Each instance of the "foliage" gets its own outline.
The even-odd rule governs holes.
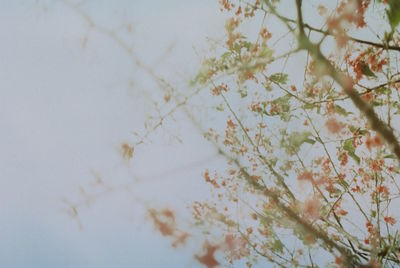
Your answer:
[[[222,237],[238,237],[243,239],[235,243],[242,245],[241,254],[227,254],[230,263],[244,258],[249,266],[267,262],[286,267],[338,266],[343,267],[393,267],[400,264],[400,243],[398,229],[399,166],[400,150],[398,139],[399,131],[399,93],[400,86],[398,58],[400,50],[398,28],[400,17],[399,1],[341,0],[338,4],[295,1],[295,6],[292,2],[263,0],[240,1],[220,0],[221,11],[231,15],[226,24],[226,40],[221,53],[205,60],[192,85],[211,85],[211,95],[220,99],[225,107],[217,110],[226,118],[225,130],[213,125],[205,136],[216,146],[229,165],[225,174],[212,176],[207,170],[203,176],[217,196],[215,200],[195,204],[193,208],[195,219],[209,229],[216,228]],[[222,238],[220,244],[206,244],[207,258],[199,259],[207,268],[219,265],[213,255],[216,250],[226,251],[226,241]],[[298,17],[287,17],[287,9],[294,10]],[[248,30],[260,27],[257,36]],[[368,29],[373,29],[374,35],[364,34]],[[240,103],[232,101],[239,96]],[[246,117],[240,115],[244,108]],[[306,10],[309,17],[302,17]],[[364,40],[357,36],[367,36]]]
[[[199,123],[198,114],[190,114],[189,118],[199,125],[204,135],[226,161],[227,168],[222,172],[204,170],[203,177],[216,199],[206,201],[200,200],[192,205],[194,226],[204,233],[204,244],[193,258],[206,267],[216,267],[223,263],[222,254],[229,263],[251,266],[270,264],[282,267],[394,267],[400,264],[400,235],[398,231],[400,186],[398,182],[400,171],[399,119],[400,111],[399,31],[400,17],[399,0],[348,0],[332,1],[226,0],[219,0],[222,12],[229,14],[225,27],[224,41],[212,56],[205,58],[191,84],[196,90],[189,96],[183,97],[175,92],[172,86],[155,75],[152,70],[133,57],[133,51],[114,34],[109,34],[137,63],[165,89],[163,101],[174,108],[159,116],[159,121],[147,127],[146,132],[134,146],[124,143],[121,147],[122,156],[129,161],[134,155],[134,148],[140,144],[180,107],[188,107],[188,99],[202,93],[207,88],[210,103],[218,103],[211,112],[225,119],[222,127],[220,121],[205,126]],[[194,236],[195,230],[182,231],[171,209],[149,209],[149,218],[161,235],[170,238],[174,247],[182,246]]]

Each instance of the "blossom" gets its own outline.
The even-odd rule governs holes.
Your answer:
[[[385,216],[384,219],[385,222],[393,226],[396,222],[395,218],[394,218],[390,216]]]
[[[222,83],[221,85],[213,87],[211,90],[212,95],[217,96],[221,95],[222,92],[227,92],[228,90],[228,86],[226,84]]]
[[[303,211],[307,216],[313,220],[315,220],[319,218],[320,216],[320,212],[321,204],[319,198],[318,199],[315,195],[314,197],[306,200],[303,205]]]
[[[229,234],[225,236],[225,238],[224,245],[226,249],[230,254],[232,260],[236,260],[242,258],[240,257],[246,256],[250,253],[247,247],[247,241],[244,239],[236,236],[232,234]]]
[[[205,254],[201,256],[199,255],[195,255],[195,257],[200,263],[204,265],[208,268],[213,268],[219,265],[219,262],[215,259],[214,252],[220,247],[216,245],[211,245],[210,243],[206,242],[203,247],[206,249],[206,253]]]
[[[182,245],[184,245],[185,244],[187,239],[190,235],[186,232],[183,233],[177,236],[176,237],[172,244],[172,247],[176,247],[181,244]]]
[[[335,118],[331,117],[325,122],[325,126],[327,127],[328,131],[334,134],[336,134],[342,131],[344,127],[344,124],[340,122],[338,122]]]
[[[379,136],[375,135],[377,136],[372,137],[372,138],[368,136],[366,138],[365,144],[369,151],[373,147],[377,147],[382,146],[382,142]]]
[[[388,187],[384,185],[380,185],[378,186],[377,187],[377,191],[382,194],[386,196],[389,196],[390,193]]]
[[[129,160],[133,157],[134,149],[134,147],[129,145],[130,144],[124,143],[122,144],[121,145],[122,155],[124,159]]]
[[[343,209],[339,209],[335,211],[335,213],[341,216],[345,216],[349,213],[345,210]]]
[[[308,181],[312,182],[313,180],[313,176],[312,172],[306,171],[304,172],[299,174],[297,178],[300,181]]]

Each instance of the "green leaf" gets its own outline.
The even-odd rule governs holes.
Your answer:
[[[280,84],[284,84],[285,85],[287,83],[288,79],[288,74],[282,73],[274,73],[276,74],[272,74],[269,78],[272,82]]]
[[[351,139],[347,140],[344,143],[343,149],[347,152],[349,156],[353,158],[359,165],[360,163],[360,159],[355,153],[355,149],[354,147]]]
[[[390,94],[391,92],[391,90],[387,87],[381,87],[375,90],[376,93],[385,94]]]
[[[289,101],[291,97],[291,96],[287,94],[272,101],[280,107],[281,111],[286,112],[288,112],[290,109],[290,105]]]
[[[375,100],[368,102],[373,106],[381,106],[385,103],[381,100]]]
[[[238,90],[239,94],[240,94],[241,98],[245,98],[248,94],[247,89],[246,88],[242,88]]]
[[[376,211],[375,210],[371,210],[371,217],[374,218],[376,217]]]
[[[273,54],[273,50],[269,49],[271,48],[266,47],[262,47],[261,50],[258,55],[261,58],[271,58]]]
[[[283,120],[285,122],[289,122],[292,116],[290,113],[286,112],[282,113],[280,115],[281,120]]]
[[[356,132],[356,131],[360,129],[352,125],[350,125],[349,128],[352,133]]]
[[[230,57],[232,54],[233,53],[229,51],[224,53],[221,55],[221,58],[223,61]]]
[[[314,104],[309,103],[305,104],[301,107],[304,109],[308,109],[312,110],[312,109],[316,108],[316,105]]]
[[[303,142],[311,144],[315,144],[317,142],[315,140],[311,139],[307,138],[309,139],[307,139]]]
[[[270,113],[269,113],[265,110],[262,112],[268,116],[273,116],[277,115],[281,117],[279,118],[285,122],[287,122],[291,119],[292,115],[289,111],[290,111],[291,106],[290,105],[290,99],[292,96],[288,94],[280,97],[279,97],[272,101],[273,105],[275,105],[279,108],[278,109]]]
[[[302,144],[307,143],[314,144],[316,140],[311,139],[310,136],[312,137],[312,133],[310,132],[292,132],[287,139],[287,141],[286,152],[291,155],[295,154],[299,151]],[[285,146],[285,144],[282,145]]]
[[[283,243],[279,240],[275,240],[272,246],[272,248],[274,251],[278,251],[282,253],[283,251]]]
[[[388,2],[389,8],[386,12],[388,17],[389,22],[392,29],[393,32],[398,25],[399,25],[400,21],[400,1],[398,0],[389,0]]]
[[[369,131],[364,129],[360,129],[359,127],[351,126],[349,126],[350,131],[353,133],[357,132],[360,135],[364,135],[369,133]]]
[[[220,112],[224,111],[224,107],[222,103],[219,104],[215,107],[217,111],[222,111]]]
[[[387,154],[389,155],[385,155],[384,158],[386,158],[387,160],[387,158],[391,159],[395,159],[396,157],[392,154]]]
[[[337,198],[341,196],[342,195],[341,191],[337,188],[332,189],[334,190],[333,193],[331,193],[328,195],[332,198]]]
[[[242,46],[248,50],[250,50],[252,46],[252,43],[248,41],[243,41],[242,44]]]
[[[349,112],[342,107],[338,105],[333,106],[335,107],[336,114],[337,113],[341,115],[346,116],[353,113]]]
[[[364,76],[372,77],[376,77],[376,76],[369,67],[368,64],[367,64],[363,61],[359,62],[361,63],[361,70],[362,74],[366,75]]]
[[[206,60],[205,60],[201,65],[200,69],[197,74],[191,81],[190,83],[192,87],[198,83],[203,84],[207,82],[209,78],[210,71],[212,71],[216,64],[216,60],[215,58],[211,58]]]

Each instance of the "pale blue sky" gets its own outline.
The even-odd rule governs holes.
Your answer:
[[[1,130],[0,139],[0,267],[198,267],[191,250],[174,250],[169,247],[170,242],[154,232],[150,222],[144,218],[145,210],[144,204],[158,206],[175,205],[180,209],[187,202],[206,193],[207,188],[198,177],[214,152],[211,147],[204,145],[202,137],[185,123],[178,133],[184,139],[185,145],[168,145],[167,135],[162,135],[149,146],[138,148],[131,164],[122,160],[117,149],[122,140],[133,141],[132,132],[142,129],[146,113],[151,112],[150,102],[142,93],[158,94],[155,84],[134,66],[125,53],[109,38],[89,28],[83,19],[60,1],[0,1],[0,31],[2,38],[0,45],[0,120]],[[200,49],[208,47],[204,37],[215,35],[224,26],[215,1],[177,1],[88,1],[82,6],[99,24],[112,29],[127,21],[133,22],[133,33],[126,37],[132,41],[135,51],[145,63],[152,65],[172,43],[174,48],[157,67],[158,73],[183,87],[198,66],[199,60],[194,51],[193,44]],[[93,171],[102,175],[107,183],[117,185],[131,182],[133,174],[138,180],[129,194],[123,191],[106,195],[80,210],[82,229],[64,210],[63,198],[80,201],[79,186],[90,188],[94,180]],[[173,170],[201,159],[201,164],[179,172]],[[85,37],[88,43],[83,49]],[[177,66],[187,66],[178,70]]]

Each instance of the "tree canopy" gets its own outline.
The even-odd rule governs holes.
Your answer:
[[[222,119],[199,125],[199,129],[225,159],[227,166],[224,173],[206,169],[202,175],[216,198],[212,200],[200,200],[192,205],[195,224],[205,233],[204,255],[195,255],[196,259],[206,267],[215,267],[224,262],[213,253],[223,252],[226,260],[231,263],[245,263],[249,266],[268,263],[281,267],[394,267],[400,264],[400,245],[398,229],[399,166],[400,156],[399,129],[400,99],[399,44],[400,2],[395,0],[288,1],[266,0],[235,1],[220,0],[221,13],[228,14],[223,41],[217,39],[215,48],[205,57],[197,75],[193,78],[192,86],[202,92],[207,88],[215,107],[210,111]],[[172,211],[151,210],[153,222],[163,235],[174,237],[174,245],[185,240],[191,231],[178,232]],[[191,114],[191,120],[197,122],[196,114]]]

